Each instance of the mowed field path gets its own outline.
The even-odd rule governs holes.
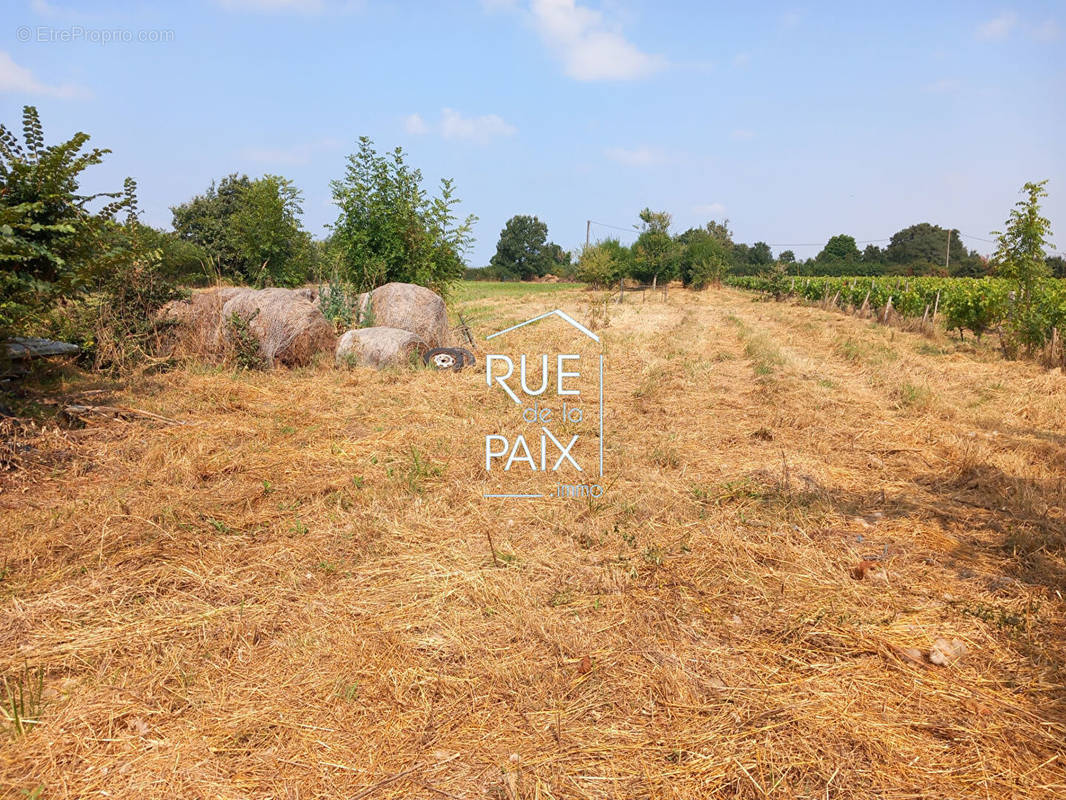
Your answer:
[[[256,373],[192,366],[115,385],[77,375],[27,390],[27,400],[77,399],[152,413],[30,433],[21,468],[0,473],[0,671],[10,684],[40,669],[44,695],[26,735],[0,739],[0,796],[164,798],[687,798],[706,797],[1053,798],[1066,792],[1066,375],[998,357],[993,344],[921,335],[817,308],[768,302],[728,289],[628,297],[622,306],[587,290],[474,287],[454,301],[480,336],[556,307],[597,329],[607,354],[605,493],[600,499],[485,500],[484,439],[508,405],[476,371],[310,369]],[[553,318],[536,330],[547,353],[567,347],[568,328]]]

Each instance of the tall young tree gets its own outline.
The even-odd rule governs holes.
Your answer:
[[[476,218],[472,214],[460,222],[453,211],[458,202],[451,179],[442,179],[439,196],[431,198],[422,187],[422,172],[407,165],[402,148],[396,148],[390,156],[378,155],[369,137],[360,137],[358,152],[349,156],[344,177],[331,182],[333,199],[340,212],[332,228],[332,241],[347,279],[367,289],[392,281],[421,284],[443,292],[454,282],[462,278],[464,270],[463,253],[473,241],[471,231]]]
[[[1014,283],[1014,301],[1009,322],[1012,346],[1024,345],[1029,350],[1043,344],[1047,335],[1046,325],[1041,313],[1039,300],[1043,281],[1051,276],[1045,247],[1051,232],[1051,222],[1041,214],[1040,200],[1046,196],[1045,181],[1027,182],[1022,189],[1025,198],[1017,202],[1008,219],[1003,232],[993,232],[997,237],[997,249],[992,260],[998,274]]]
[[[677,248],[669,230],[672,220],[671,214],[664,212],[653,212],[648,207],[639,212],[642,223],[639,236],[633,246],[633,277],[643,281],[661,281],[671,279],[676,269]]]
[[[1047,196],[1045,180],[1038,182],[1027,182],[1021,191],[1027,196],[1016,203],[1010,214],[1003,232],[993,232],[997,237],[997,249],[993,257],[993,261],[1000,276],[1015,281],[1023,293],[1031,295],[1038,282],[1050,274],[1045,249],[1046,243],[1051,234],[1051,223],[1040,212],[1040,200]]]

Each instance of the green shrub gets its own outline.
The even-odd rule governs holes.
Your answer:
[[[369,137],[360,137],[358,153],[349,156],[345,176],[331,183],[333,200],[340,209],[339,217],[333,225],[332,244],[339,256],[342,278],[355,285],[370,288],[392,281],[420,284],[443,294],[464,275],[463,253],[472,241],[471,230],[476,218],[472,215],[460,222],[453,212],[458,202],[451,179],[442,179],[439,197],[430,197],[422,187],[422,171],[408,167],[402,148],[396,148],[389,157],[377,154]]]
[[[253,370],[266,368],[266,362],[261,353],[258,338],[251,329],[250,325],[258,313],[258,309],[246,317],[237,312],[232,312],[226,322],[230,342],[234,359],[239,368]]]
[[[82,152],[90,135],[80,132],[61,144],[46,146],[38,112],[34,106],[25,106],[22,119],[23,142],[0,123],[0,299],[0,336],[32,332],[38,329],[57,301],[75,296],[91,288],[94,276],[105,271],[117,260],[128,256],[128,239],[116,230],[115,215],[131,206],[132,192],[81,194],[78,187],[81,174],[89,167],[101,163],[109,150],[98,148]],[[89,210],[92,203],[103,197],[112,200],[95,212]]]

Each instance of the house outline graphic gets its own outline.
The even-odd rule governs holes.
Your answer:
[[[554,309],[486,336],[487,341],[520,328],[556,315],[577,330],[602,346],[599,336],[560,309]],[[599,419],[598,429],[599,451],[599,477],[604,475],[604,356],[601,351],[598,360],[598,393]],[[537,499],[544,495],[522,494],[484,494],[485,498],[510,498]]]
[[[552,316],[557,316],[576,329],[596,342],[600,344],[600,340],[597,335],[567,314],[559,309],[555,309],[522,322],[500,331],[494,333],[487,336],[486,340],[497,337],[527,325],[534,323]]]

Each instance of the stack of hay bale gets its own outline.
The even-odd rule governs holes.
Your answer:
[[[304,366],[310,363],[315,354],[333,349],[336,339],[333,328],[317,306],[317,296],[311,290],[274,288],[259,290],[230,287],[222,287],[196,293],[188,300],[170,302],[160,310],[161,317],[176,322],[170,349],[173,355],[207,358],[225,356],[238,346],[235,320],[240,319],[247,331],[258,343],[258,355],[264,365]]]
[[[390,365],[404,365],[430,349],[446,345],[449,339],[449,329],[445,304],[441,297],[429,289],[416,285],[396,282],[387,284],[359,297],[359,311],[371,315],[376,326],[350,330],[342,335],[337,345],[335,357],[338,364],[372,366],[378,368]]]
[[[320,352],[333,352],[337,364],[371,366],[404,365],[432,348],[446,345],[450,336],[444,299],[424,286],[391,282],[359,297],[358,309],[364,317],[372,316],[375,326],[350,330],[341,335],[338,342],[332,325],[319,308],[318,293],[312,289],[255,289],[223,287],[197,292],[188,300],[174,301],[161,308],[160,317],[175,323],[168,350],[172,355],[203,358],[224,358],[242,344],[235,322],[240,321],[245,336],[251,335],[258,344],[258,355],[264,366],[305,366]]]

